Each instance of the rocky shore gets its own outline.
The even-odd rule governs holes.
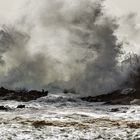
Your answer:
[[[132,89],[134,88],[128,88],[130,89],[116,90],[110,93],[97,96],[93,97],[92,96],[84,97],[81,98],[82,100],[90,102],[104,102],[104,104],[113,105],[118,105],[116,104],[123,105],[128,105],[135,104],[140,105],[140,90]]]
[[[10,90],[3,87],[1,87],[0,90],[0,100],[12,100],[26,102],[33,100],[35,100],[41,97],[47,96],[48,95],[48,91],[46,91],[42,90],[42,91],[33,90],[27,91],[29,90]]]
[[[84,101],[91,102],[103,102],[103,104],[108,105],[129,105],[133,104],[140,105],[140,91],[139,89],[131,88],[127,88],[129,89],[124,89],[116,90],[107,94],[106,94],[95,96],[81,97],[80,99]],[[43,90],[41,91],[33,90],[27,91],[29,90],[10,90],[3,87],[1,87],[0,90],[0,100],[13,100],[23,102],[27,102],[33,100],[35,100],[41,97],[47,96],[48,95],[48,91]]]

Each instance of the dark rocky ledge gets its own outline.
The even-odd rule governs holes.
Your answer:
[[[28,90],[9,90],[3,87],[1,87],[0,90],[0,100],[13,100],[27,102],[33,100],[35,100],[41,97],[43,97],[48,95],[48,91],[43,91],[45,90],[40,91],[34,90],[26,91]]]
[[[123,90],[116,90],[110,93],[97,96],[93,97],[92,96],[84,97],[81,98],[82,100],[90,102],[104,102],[104,104],[109,105],[114,105],[118,104],[123,105],[138,104],[140,104],[140,90],[132,89],[127,89]]]

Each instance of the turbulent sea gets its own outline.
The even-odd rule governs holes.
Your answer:
[[[40,98],[36,100],[25,103],[24,102],[10,101],[1,101],[0,105],[8,106],[13,109],[6,111],[0,111],[0,140],[111,140],[140,140],[140,106],[136,106],[132,105],[130,106],[114,105],[116,106],[108,105],[102,105],[102,103],[92,103],[80,100],[80,98],[71,94],[49,94],[48,96]],[[15,107],[21,104],[26,105],[26,108],[20,109]]]

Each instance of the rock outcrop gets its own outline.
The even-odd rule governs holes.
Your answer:
[[[132,89],[126,89],[124,90],[117,90],[110,93],[97,96],[93,97],[92,96],[86,97],[84,97],[80,98],[85,101],[92,102],[104,102],[104,104],[108,105],[112,104],[111,105],[121,104],[122,105],[129,105],[133,103],[133,104],[136,103],[135,104],[139,103],[140,105],[140,90]],[[132,103],[134,102],[132,101],[137,101],[137,102]]]
[[[45,90],[40,91],[34,90],[29,91],[25,90],[9,90],[3,87],[1,87],[0,90],[0,100],[13,100],[27,102],[33,100],[35,100],[41,97],[47,96],[48,95],[48,91],[43,91]]]

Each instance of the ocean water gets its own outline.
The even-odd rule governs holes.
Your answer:
[[[1,101],[0,105],[8,106],[12,108],[11,110],[7,111],[0,111],[0,140],[111,140],[136,140],[140,139],[140,106],[136,106],[132,105],[130,106],[114,105],[116,106],[108,105],[102,105],[102,103],[90,103],[82,100],[77,96],[71,94],[67,94],[67,95],[59,93],[60,94],[50,94],[46,97],[43,97],[36,100],[24,103],[25,102],[7,101]],[[22,109],[15,108],[22,103],[27,107]],[[112,110],[117,108],[119,110],[116,112]]]

